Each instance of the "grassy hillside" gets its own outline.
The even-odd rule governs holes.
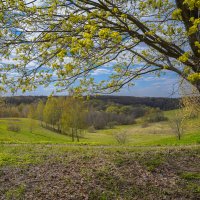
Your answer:
[[[0,142],[3,143],[53,143],[61,143],[59,144],[65,143],[70,141],[70,138],[63,135],[58,134],[43,128],[40,126],[39,122],[35,121],[34,127],[32,133],[31,132],[29,127],[31,122],[29,119],[17,118],[13,119],[7,118],[9,119],[0,119]],[[7,127],[9,123],[18,124],[21,128],[22,129],[18,132],[9,131],[8,132]]]
[[[90,133],[86,132],[80,143],[72,143],[70,137],[52,132],[41,127],[38,121],[32,122],[28,119],[20,119],[0,119],[0,200],[27,199],[33,200],[38,199],[51,199],[80,200],[84,199],[93,200],[108,200],[119,199],[128,200],[137,199],[141,200],[146,199],[180,199],[187,200],[198,199],[200,194],[200,145],[200,140],[199,119],[193,119],[186,122],[187,129],[182,139],[178,141],[171,130],[168,122],[153,123],[142,129],[142,119],[138,119],[137,124],[126,126],[119,126],[112,129],[100,130],[95,133]],[[126,131],[128,137],[128,141],[125,145],[121,146],[115,140],[114,133]],[[22,131],[18,132],[8,131],[7,128],[11,123],[20,125]],[[169,111],[164,114],[172,119],[176,111]],[[35,124],[31,133],[30,129],[30,123]]]
[[[126,132],[127,136],[127,143],[124,145],[139,146],[150,146],[173,145],[183,145],[200,144],[200,130],[198,126],[200,119],[196,118],[188,121],[186,126],[187,128],[181,140],[179,141],[172,132],[172,131],[169,125],[170,121],[149,124],[146,128],[142,128],[142,124],[140,120],[138,120],[137,124],[125,126],[118,126],[112,129],[99,130],[94,133],[88,133],[86,130],[80,142],[84,144],[97,145],[118,145],[114,135],[121,132]],[[37,143],[60,144],[66,144],[71,143],[71,139],[69,136],[58,134],[43,128],[40,126],[39,122],[35,121],[32,133],[29,128],[31,121],[28,119],[19,118],[21,119],[0,119],[0,143],[11,143],[15,144],[20,143]],[[21,131],[17,133],[6,130],[9,123],[19,124],[21,128]],[[165,114],[170,120],[174,116],[176,111],[166,111]]]

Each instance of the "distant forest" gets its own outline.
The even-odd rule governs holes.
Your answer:
[[[90,99],[93,100],[100,100],[101,102],[105,102],[105,104],[108,104],[112,102],[118,104],[125,105],[129,105],[133,106],[142,105],[155,108],[159,108],[162,110],[169,110],[176,109],[179,107],[179,103],[180,99],[178,98],[171,98],[143,97],[120,96],[104,96],[100,95],[102,96],[91,96]],[[46,101],[47,100],[47,96],[14,96],[12,97],[4,97],[5,103],[10,105],[14,105],[27,104],[36,103],[40,100]]]

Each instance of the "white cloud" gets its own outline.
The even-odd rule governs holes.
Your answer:
[[[0,64],[18,64],[19,62],[12,59],[8,59],[2,58],[0,60]]]
[[[97,69],[93,72],[90,74],[94,76],[102,75],[106,75],[111,74],[111,71],[107,69],[103,68],[98,68],[100,69]]]

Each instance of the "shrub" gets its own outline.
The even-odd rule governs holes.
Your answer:
[[[149,125],[149,123],[145,121],[144,121],[141,126],[143,128],[147,128]]]
[[[8,123],[7,129],[8,131],[19,132],[21,129],[19,125],[17,124],[10,123],[9,125]]]
[[[112,121],[107,123],[107,127],[110,128],[110,129],[115,127],[118,123],[116,121]]]
[[[168,120],[168,118],[164,116],[163,112],[159,109],[150,109],[145,118],[145,122],[153,123],[154,122],[159,122]]]
[[[176,113],[176,115],[172,118],[174,119],[170,120],[170,126],[173,132],[179,140],[180,140],[185,130],[185,120],[183,115],[181,114],[183,113],[178,112],[180,113]]]
[[[126,132],[127,131],[120,131],[122,132],[115,133],[114,136],[116,140],[119,144],[125,144],[128,140],[128,136]]]
[[[95,133],[96,131],[95,127],[93,125],[89,127],[88,128],[88,132],[91,133]]]
[[[95,111],[91,111],[87,114],[86,119],[86,124],[88,124],[90,126],[94,126],[94,127],[96,130],[103,129],[106,127],[108,119],[107,120],[107,116],[105,112]]]

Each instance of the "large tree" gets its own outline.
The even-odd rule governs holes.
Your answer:
[[[21,88],[22,90],[33,89],[41,84],[48,85],[51,81],[61,90],[77,84],[82,86],[75,89],[79,92],[89,90],[100,92],[108,90],[112,92],[118,90],[126,84],[131,84],[134,79],[139,78],[145,74],[152,73],[156,75],[171,71],[190,83],[200,92],[200,0],[42,0],[6,0],[0,2],[0,53],[5,62],[7,58],[10,62],[14,59],[15,63],[1,65],[1,69],[0,82],[15,91],[16,88]],[[112,75],[108,79],[95,83],[91,73],[99,68],[109,66],[112,70]]]

